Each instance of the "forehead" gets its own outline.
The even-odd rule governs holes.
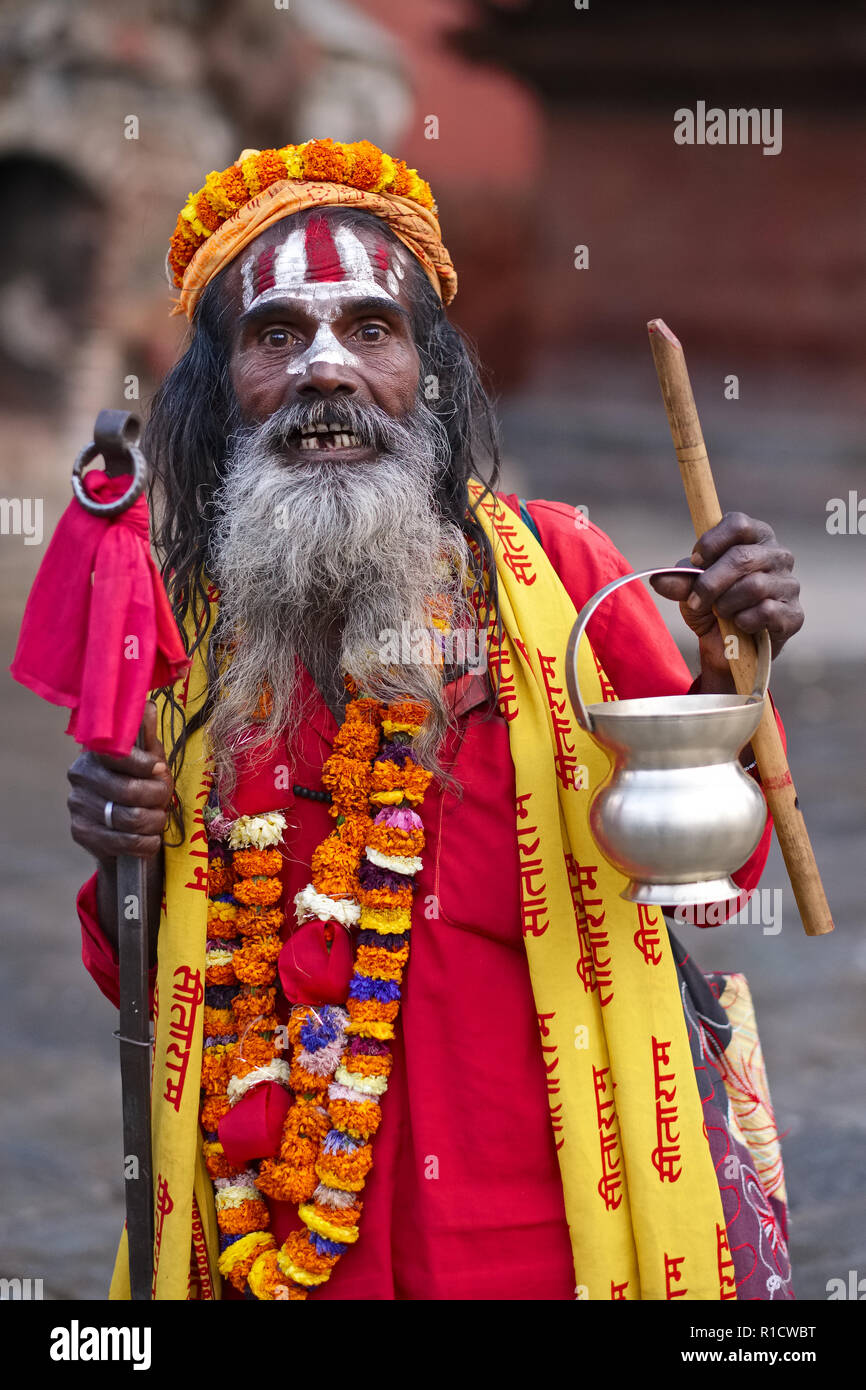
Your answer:
[[[267,230],[238,258],[233,275],[234,287],[243,311],[278,298],[297,298],[313,304],[334,305],[348,298],[381,298],[384,305],[389,301],[408,307],[405,286],[408,254],[373,227],[349,227],[326,215],[316,214],[302,221],[291,217]]]

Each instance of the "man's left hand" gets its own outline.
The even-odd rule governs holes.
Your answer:
[[[805,618],[799,600],[799,583],[793,576],[794,556],[778,544],[772,527],[740,512],[726,513],[720,523],[700,536],[691,556],[676,562],[680,565],[699,565],[705,572],[700,576],[661,576],[650,581],[659,594],[679,601],[683,619],[700,640],[702,672],[729,673],[723,636],[717,621],[717,614],[735,623],[743,632],[754,635],[766,627],[771,639],[773,659],[777,656],[788,639],[800,629]]]

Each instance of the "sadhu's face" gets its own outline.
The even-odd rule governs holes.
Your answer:
[[[351,398],[360,407],[372,403],[397,419],[410,413],[417,398],[420,362],[413,338],[407,287],[409,252],[397,247],[373,228],[351,230],[318,213],[304,221],[292,217],[266,230],[235,260],[226,277],[233,331],[230,372],[244,422],[257,425],[285,405]],[[287,447],[286,459],[332,456],[336,460],[361,461],[374,455],[373,448],[359,444],[345,429],[325,430],[321,425],[303,430]]]

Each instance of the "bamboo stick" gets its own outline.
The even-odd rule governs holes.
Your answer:
[[[805,932],[812,937],[832,932],[834,925],[772,707],[768,700],[752,746]],[[661,318],[648,322],[650,343],[696,537],[721,522],[722,514],[706,450],[682,346]],[[724,637],[736,635],[738,655],[731,660],[732,675],[738,692],[747,696],[753,688],[756,662],[755,641],[725,618],[716,615]]]

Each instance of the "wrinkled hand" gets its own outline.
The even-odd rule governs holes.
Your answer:
[[[679,601],[683,619],[700,640],[702,670],[729,671],[722,634],[717,621],[717,614],[735,623],[743,632],[753,635],[766,627],[771,640],[773,658],[777,657],[787,640],[799,630],[805,618],[799,600],[799,583],[792,575],[794,556],[778,544],[772,527],[740,512],[726,513],[720,523],[700,536],[691,556],[676,562],[680,565],[697,565],[705,569],[702,576],[660,576],[650,581],[659,595]]]
[[[104,863],[123,853],[151,860],[159,854],[174,787],[164,748],[156,733],[156,705],[150,700],[145,705],[142,726],[144,748],[134,747],[127,758],[121,759],[83,750],[66,774],[72,789],[67,800],[72,838]],[[105,803],[110,800],[114,802],[112,817],[113,830],[108,828],[104,820]]]

